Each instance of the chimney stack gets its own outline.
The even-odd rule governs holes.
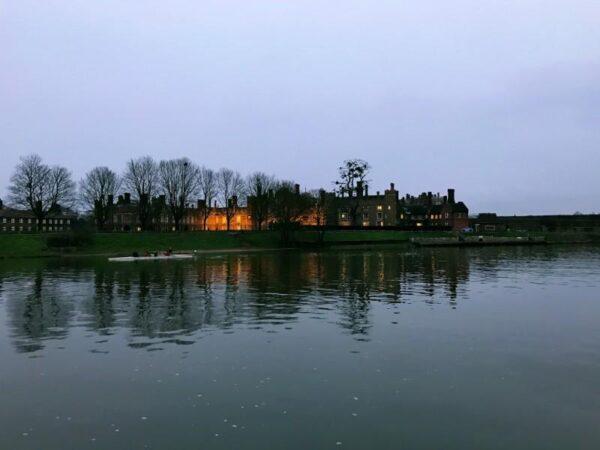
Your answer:
[[[448,191],[448,201],[450,204],[454,204],[455,202],[455,189],[449,188]]]
[[[131,199],[131,196],[129,192],[125,192],[127,193],[124,193],[124,200],[125,204],[129,204]]]
[[[357,181],[357,188],[356,186],[357,197],[362,197],[363,195],[363,182],[361,181]]]
[[[368,185],[365,185],[364,188],[364,195],[367,196],[368,196]]]
[[[294,190],[295,194],[299,195],[300,193],[300,186],[299,184],[295,184],[294,186]]]
[[[395,190],[395,186],[394,183],[390,183],[390,191],[394,191]]]
[[[3,209],[3,202],[0,198],[0,210]]]

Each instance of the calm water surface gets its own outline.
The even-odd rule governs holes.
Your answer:
[[[398,247],[367,250],[210,255],[195,261],[116,263],[94,260],[58,261],[0,261],[0,449],[336,449],[600,449],[600,247],[501,248],[420,250]]]

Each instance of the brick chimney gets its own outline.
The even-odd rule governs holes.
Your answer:
[[[0,210],[3,209],[3,202],[0,198]]]
[[[453,204],[455,203],[455,189],[449,188],[448,191],[448,203]]]
[[[300,193],[300,186],[299,184],[295,184],[294,186],[294,190],[295,194],[299,195]]]
[[[357,188],[356,186],[357,197],[362,197],[363,195],[363,182],[361,181],[357,181]]]
[[[365,185],[364,188],[364,195],[367,196],[368,196],[368,185]]]
[[[131,194],[129,192],[125,192],[124,195],[124,203],[126,204],[130,204],[131,198]]]

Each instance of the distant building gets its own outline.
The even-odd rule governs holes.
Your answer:
[[[38,230],[36,217],[31,211],[5,207],[0,199],[0,233],[20,233],[37,232]],[[76,215],[67,210],[58,207],[46,215],[39,226],[39,231],[46,232],[60,232],[70,230],[73,224],[76,219]]]
[[[364,227],[400,227],[429,229],[433,228],[442,229],[461,230],[469,226],[468,209],[463,202],[455,202],[455,189],[448,189],[448,194],[442,197],[440,194],[424,193],[416,197],[408,194],[401,198],[393,183],[381,194],[369,195],[367,186],[363,186],[359,183],[356,194],[352,196],[340,196],[330,193],[327,220],[328,225]]]
[[[455,202],[455,189],[448,189],[447,195],[424,193],[416,197],[410,195],[400,198],[392,182],[389,188],[382,194],[369,195],[367,186],[360,185],[354,196],[341,196],[334,193],[322,191],[320,200],[321,208],[316,207],[300,218],[301,224],[305,226],[324,225],[334,227],[392,227],[418,229],[461,230],[469,226],[468,209],[463,202]],[[231,214],[229,231],[240,231],[260,229],[254,219],[253,209],[256,204],[256,198],[248,196],[247,205],[239,205],[236,196],[229,200],[229,209],[215,203],[211,206],[201,199],[189,204],[181,226],[184,231],[227,231],[227,212]],[[130,193],[123,193],[113,204],[113,199],[109,197],[110,218],[105,227],[106,231],[141,231],[142,227],[138,216],[138,201],[132,199]],[[176,231],[170,217],[164,195],[151,200],[151,228],[156,231]],[[273,217],[266,217],[261,228],[266,230],[273,222]],[[300,194],[300,185],[295,185],[295,191]]]
[[[537,231],[551,232],[558,231],[562,232],[566,231],[581,232],[600,232],[600,214],[549,215],[505,216],[499,216],[494,213],[482,213],[470,220],[470,225],[475,232],[497,232],[514,231],[518,232]]]

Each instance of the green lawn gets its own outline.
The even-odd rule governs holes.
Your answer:
[[[216,232],[186,232],[181,233],[99,233],[94,235],[93,243],[67,253],[76,254],[95,255],[99,254],[128,255],[135,251],[142,253],[146,251],[163,251],[170,248],[176,251],[180,251],[257,248],[276,248],[279,244],[279,234],[272,232],[250,232],[238,233]],[[0,236],[0,257],[34,257],[53,256],[61,254],[60,250],[47,248],[45,242],[45,236],[37,234],[5,234]]]
[[[171,247],[174,251],[251,249],[265,249],[281,247],[279,232],[269,231],[261,232],[193,232],[171,233],[99,233],[94,235],[92,244],[76,249],[62,251],[58,249],[48,249],[45,240],[47,235],[33,234],[0,234],[0,258],[57,256],[66,254],[75,255],[129,255],[135,252],[142,254],[146,251],[163,251]],[[339,245],[357,243],[373,244],[382,243],[406,242],[412,237],[442,237],[452,234],[447,232],[423,232],[359,230],[326,231],[324,242],[330,245]],[[566,233],[530,233],[546,236],[550,242],[579,242],[587,240],[592,236]],[[301,244],[316,244],[319,238],[316,231],[300,231],[295,234],[296,240]],[[600,241],[599,237],[595,235],[595,240]]]
[[[324,237],[325,244],[335,244],[364,242],[365,243],[390,242],[405,242],[409,241],[411,237],[418,236],[423,236],[423,232],[418,233],[409,231],[383,230],[337,230],[333,231],[326,231]],[[301,231],[296,236],[298,241],[302,243],[313,243],[317,241],[318,237],[318,233],[314,231]],[[451,235],[451,233],[445,232],[425,232],[428,237],[441,237]]]

